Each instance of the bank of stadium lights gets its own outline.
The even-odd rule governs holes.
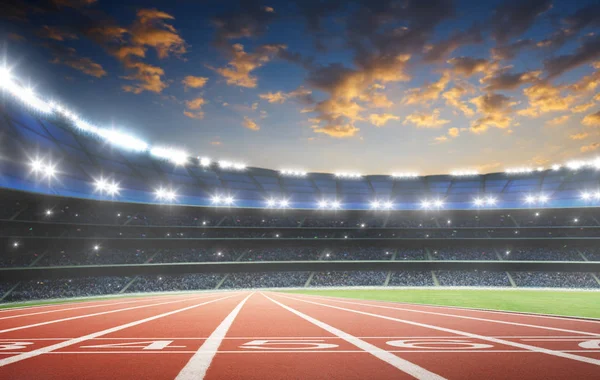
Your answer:
[[[597,192],[583,192],[581,195],[581,199],[585,201],[592,201],[590,200],[600,201],[600,191],[595,191]]]
[[[389,210],[393,209],[393,203],[390,201],[382,201],[376,200],[371,202],[370,206],[372,210]]]
[[[231,196],[226,196],[216,195],[212,197],[211,201],[213,205],[218,206],[230,206],[234,204],[235,203],[235,199]]]
[[[161,187],[155,191],[155,195],[158,200],[164,202],[173,202],[176,200],[177,196],[176,192],[171,189],[167,189]]]
[[[268,208],[286,208],[290,207],[290,203],[289,200],[285,199],[275,199],[271,198],[266,201],[266,204]]]
[[[529,167],[519,167],[517,168],[510,168],[505,170],[505,173],[510,174],[529,174],[534,172],[534,169]]]
[[[284,176],[299,177],[304,177],[308,174],[307,173],[306,171],[299,170],[295,170],[283,169],[285,170],[280,170],[279,173]]]
[[[420,177],[418,173],[410,172],[397,172],[391,174],[391,177],[395,179],[412,179]]]
[[[101,178],[95,181],[95,185],[96,191],[100,192],[102,194],[106,194],[112,196],[117,195],[120,191],[120,189],[119,184],[113,181],[109,181],[103,178]]]
[[[224,160],[219,160],[218,163],[219,168],[229,170],[237,170],[242,171],[240,170],[244,170],[248,167],[246,165],[242,163],[238,163]]]
[[[187,164],[188,160],[188,154],[184,151],[172,148],[154,147],[150,149],[150,154],[156,157],[164,159],[169,161],[176,165],[183,165]]]
[[[339,201],[335,200],[331,201],[326,200],[322,200],[318,202],[318,205],[319,209],[328,210],[336,210],[341,209],[341,204]]]
[[[439,209],[443,207],[444,205],[444,201],[440,199],[436,199],[434,200],[425,200],[421,202],[421,208],[426,210],[433,209]]]
[[[497,204],[497,200],[495,197],[489,196],[490,197],[480,198],[475,198],[473,202],[476,207],[482,207],[486,206],[491,207],[489,206],[494,206]]]
[[[347,179],[358,179],[362,177],[362,175],[358,173],[354,172],[338,172],[334,173],[334,175],[336,178]]]
[[[38,158],[37,158],[30,161],[31,170],[34,174],[42,176],[45,178],[50,179],[56,176],[57,171],[56,170],[56,165],[50,162],[45,162]]]
[[[541,195],[530,195],[526,196],[525,201],[526,204],[544,204],[548,202],[550,200],[548,196],[544,194],[539,194]]]
[[[475,176],[479,175],[479,172],[475,170],[453,170],[455,171],[451,171],[450,174],[452,176],[464,177],[465,176]]]
[[[211,163],[212,165],[212,161],[210,158],[206,157],[198,157],[198,161],[201,166],[207,168],[205,167],[210,167]]]

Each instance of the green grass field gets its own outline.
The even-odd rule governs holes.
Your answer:
[[[484,289],[480,290],[464,289],[391,289],[387,290],[350,289],[346,290],[308,290],[288,291],[292,293],[350,298],[357,299],[390,301],[410,303],[481,308],[498,310],[536,313],[593,318],[600,318],[600,292],[568,291],[512,290],[490,290]]]

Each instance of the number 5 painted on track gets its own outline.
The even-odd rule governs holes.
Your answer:
[[[398,340],[388,341],[387,344],[394,347],[420,349],[443,350],[459,350],[480,349],[484,349],[493,347],[492,345],[480,343],[476,343],[460,339],[450,339],[438,340],[434,339],[420,339]]]
[[[31,342],[0,342],[0,351],[7,351],[18,350],[26,348],[26,346],[32,345],[35,343]]]
[[[262,350],[317,350],[337,348],[338,344],[325,343],[321,343],[325,340],[253,340],[240,346],[240,348]],[[280,347],[282,346],[294,346],[292,347]]]

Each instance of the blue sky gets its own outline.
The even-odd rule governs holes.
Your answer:
[[[574,158],[594,156],[599,148],[600,104],[600,5],[593,1],[562,1],[540,0],[508,1],[393,0],[371,1],[174,1],[41,0],[3,4],[1,26],[5,60],[16,76],[31,84],[39,94],[58,100],[96,124],[122,128],[150,142],[182,147],[191,154],[243,161],[252,166],[275,168],[299,168],[309,171],[356,171],[367,174],[413,171],[426,175],[458,169],[475,169],[485,173],[516,166],[544,166]]]

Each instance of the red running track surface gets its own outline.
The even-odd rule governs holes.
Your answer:
[[[0,311],[0,379],[353,379],[509,379],[600,379],[600,321],[444,307],[287,294],[264,291],[186,294],[105,300]]]

